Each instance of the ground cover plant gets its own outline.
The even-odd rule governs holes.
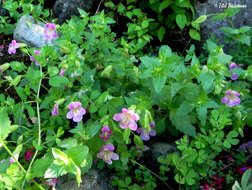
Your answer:
[[[44,5],[44,1],[27,0],[21,1],[7,0],[1,5],[9,12],[7,16],[1,16],[0,27],[0,53],[4,55],[0,62],[0,189],[57,189],[57,181],[63,174],[75,179],[79,186],[82,181],[81,176],[93,168],[113,173],[111,183],[115,189],[129,189],[133,190],[150,189],[224,189],[247,190],[251,189],[252,164],[251,157],[252,145],[249,131],[252,126],[252,104],[251,83],[252,79],[251,52],[251,27],[231,28],[226,27],[220,29],[226,36],[226,41],[234,47],[228,52],[224,52],[222,45],[217,43],[216,38],[208,39],[203,47],[197,45],[196,41],[200,41],[200,24],[207,19],[223,19],[237,13],[237,9],[228,9],[220,15],[202,15],[196,19],[190,0],[166,1],[151,0],[144,6],[142,1],[122,1],[118,4],[111,1],[102,1],[94,15],[78,8],[79,14],[59,25]],[[28,14],[44,22],[43,37],[49,44],[41,48],[36,48],[15,40],[12,34],[19,19]],[[148,153],[152,144],[161,140],[175,145],[175,150],[148,163]],[[169,27],[187,36],[183,41],[183,47],[173,50],[171,45],[163,43]],[[121,24],[118,20],[127,18],[127,24],[119,31]],[[167,21],[163,18],[165,9],[172,16]],[[201,48],[202,54],[196,53],[196,48]],[[159,39],[158,46],[154,46],[156,37]],[[147,12],[151,7],[155,13]]]

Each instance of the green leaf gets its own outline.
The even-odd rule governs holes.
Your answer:
[[[207,18],[207,15],[202,15],[199,17],[194,21],[191,23],[199,24],[203,23]]]
[[[28,176],[29,181],[30,180],[34,178],[35,177],[42,177],[44,176],[46,171],[50,166],[53,160],[49,158],[40,158],[42,159],[37,159],[32,166],[31,170]]]
[[[184,116],[191,112],[195,106],[195,105],[190,103],[186,101],[185,101],[181,104],[180,105],[177,111],[177,115],[180,116]]]
[[[164,77],[163,73],[156,73],[158,74],[154,76],[152,80],[154,88],[157,93],[160,93],[163,88],[165,85],[167,78],[166,74]]]
[[[64,139],[64,140],[59,143],[61,144],[58,144],[59,147],[69,149],[69,148],[77,146],[78,144],[77,140],[74,138],[66,138],[68,139]],[[81,131],[82,133],[82,130]]]
[[[176,22],[179,27],[181,30],[185,27],[187,20],[186,16],[183,14],[178,14],[176,17]]]
[[[54,157],[57,161],[57,164],[60,165],[69,165],[71,162],[69,158],[65,153],[60,150],[56,148],[52,148],[52,153]]]
[[[242,188],[245,189],[245,187],[249,185],[249,183],[252,178],[252,169],[251,168],[247,170],[246,171],[243,175],[241,181]]]
[[[172,123],[176,128],[177,129],[182,132],[190,136],[196,136],[196,130],[194,126],[192,124],[191,117],[188,115],[186,115],[182,117],[177,115],[176,112],[172,111],[170,113],[170,119]]]
[[[200,41],[201,38],[199,32],[193,29],[190,29],[189,34],[192,39]]]
[[[26,68],[26,67],[23,62],[12,61],[10,64],[11,68],[15,71],[16,71],[20,72],[25,70]]]
[[[238,182],[239,181],[235,181],[234,185],[232,186],[232,190],[243,190],[240,186]]]
[[[88,138],[91,138],[95,136],[100,130],[102,126],[103,125],[99,122],[95,122],[91,124],[86,128],[86,134]]]
[[[17,125],[11,125],[9,118],[7,114],[4,109],[1,109],[0,112],[0,138],[1,140],[5,140],[11,132],[15,131],[18,127]]]
[[[88,156],[89,150],[90,149],[86,146],[84,145],[80,145],[78,146],[72,147],[66,151],[66,154],[73,160],[76,165],[82,167],[86,165],[87,163]]]
[[[172,4],[172,0],[163,0],[159,5],[159,12],[161,12],[171,4]]]
[[[69,81],[66,77],[62,76],[57,76],[50,78],[49,83],[51,86],[56,87],[63,87],[68,84]]]
[[[68,173],[67,172],[67,171],[65,167],[57,165],[53,163],[52,163],[49,168],[45,171],[44,178],[56,178],[60,176],[62,176]]]
[[[165,28],[162,26],[161,26],[158,31],[157,35],[159,40],[162,41],[166,32]]]
[[[213,84],[215,77],[214,73],[206,70],[204,72],[204,69],[198,77],[198,80],[201,84],[204,90],[208,93],[210,92],[213,87]]]

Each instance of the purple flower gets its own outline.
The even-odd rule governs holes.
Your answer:
[[[35,59],[33,56],[30,56],[30,60],[33,61],[35,61],[35,63],[38,67],[40,65]],[[34,50],[34,52],[36,55],[40,54],[40,51],[36,50]]]
[[[0,45],[0,50],[1,52],[4,48],[4,44]]]
[[[122,111],[122,113],[118,113],[114,115],[113,119],[116,121],[120,121],[120,127],[124,129],[129,128],[134,131],[137,129],[137,125],[136,121],[140,120],[139,119],[139,115],[137,114],[132,110],[128,110],[125,108],[123,108]]]
[[[15,54],[16,53],[16,49],[20,47],[20,45],[18,42],[17,44],[15,40],[11,40],[13,41],[9,44],[8,53],[11,54]]]
[[[59,114],[58,108],[58,104],[55,104],[53,109],[51,111],[51,115],[54,116]]]
[[[0,72],[2,72],[2,68],[0,68]]]
[[[15,163],[13,162],[17,162],[15,160],[16,159],[17,161],[19,156],[19,155],[14,153],[13,155],[15,158],[15,159],[13,157],[10,158],[9,163],[10,164]],[[4,159],[0,161],[0,164],[2,164],[7,160]]]
[[[67,114],[67,118],[69,119],[73,119],[74,122],[78,122],[82,120],[83,116],[86,112],[86,111],[83,107],[82,109],[82,104],[79,102],[71,102],[68,106],[69,110],[70,110]]]
[[[44,37],[49,41],[50,41],[54,38],[57,38],[57,34],[55,30],[56,30],[56,25],[53,23],[48,23],[47,22],[46,27],[44,30]]]
[[[63,67],[60,71],[59,76],[64,76],[64,73],[65,71]]]
[[[99,136],[105,141],[107,141],[110,137],[112,134],[112,130],[109,130],[111,129],[107,126],[104,126],[101,131],[102,131],[102,134]]]
[[[232,62],[229,66],[230,71],[231,75],[231,80],[237,80],[238,79],[238,75],[233,72],[232,69],[237,68],[241,68],[242,64],[237,65],[236,63]]]
[[[56,186],[57,178],[51,178],[47,180],[46,179],[46,184],[50,186],[55,187]]]
[[[100,152],[97,154],[97,158],[99,158],[105,161],[106,163],[111,164],[112,164],[112,160],[119,160],[119,158],[118,154],[114,153],[113,150],[114,152],[114,148],[113,144],[109,143],[107,144],[101,148]]]
[[[242,146],[239,146],[238,150],[240,151],[249,152],[247,151],[251,152],[252,150],[252,141],[250,141],[246,143],[241,145]]]
[[[233,90],[229,90],[227,91],[226,92],[226,96],[223,97],[221,101],[223,102],[221,103],[223,103],[230,107],[235,106],[240,104],[240,97],[239,99],[240,93],[237,92]]]
[[[137,131],[135,132],[139,133],[142,140],[146,141],[150,140],[150,136],[156,136],[156,132],[153,128],[155,127],[155,123],[153,122],[151,122],[150,126],[152,130],[150,131],[149,131],[146,129],[142,127],[137,129]]]

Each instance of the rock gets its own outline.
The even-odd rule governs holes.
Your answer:
[[[56,189],[61,190],[112,190],[114,189],[110,183],[110,175],[108,175],[108,173],[104,171],[99,171],[94,169],[90,169],[86,174],[82,176],[82,182],[80,185],[80,187],[78,187],[75,179],[68,179],[67,176],[64,176],[57,179]]]
[[[250,0],[230,0],[232,1],[225,0],[219,1],[221,0],[211,0],[199,1],[194,0],[193,4],[195,9],[196,15],[198,17],[201,15],[219,13],[223,12],[227,7],[231,5],[236,6],[244,6],[244,8],[241,8],[239,13],[231,17],[230,18],[233,24],[236,28],[239,28],[243,26],[251,26],[252,24],[252,1]],[[220,39],[220,44],[224,44],[224,37],[223,33],[218,29],[221,27],[230,27],[230,25],[227,19],[226,19],[219,21],[210,21],[210,19],[206,19],[208,20],[201,24],[201,28],[200,30],[203,44],[207,39],[209,39],[211,35],[211,34],[215,34],[218,39]]]
[[[35,21],[32,16],[27,15],[23,15],[18,22],[16,27],[14,31],[14,40],[18,41],[16,42],[21,42],[25,43],[29,46],[34,47],[41,48],[46,45],[52,45],[52,42],[48,42],[44,37],[44,32],[45,24],[41,22]]]
[[[171,153],[177,151],[176,145],[174,144],[163,142],[157,142],[153,144],[150,147],[151,152],[154,159],[156,159],[161,156],[165,157],[168,153]]]
[[[55,17],[59,19],[59,22],[60,24],[64,22],[65,20],[70,18],[72,14],[73,15],[79,15],[78,8],[85,10],[86,12],[90,12],[94,7],[92,7],[98,3],[95,3],[100,1],[96,0],[57,0],[54,5],[53,9],[53,13]]]

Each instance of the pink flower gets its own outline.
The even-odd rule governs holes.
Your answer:
[[[59,114],[58,108],[58,104],[55,104],[53,109],[51,111],[51,115],[54,116]]]
[[[51,178],[47,180],[46,179],[46,184],[50,186],[55,187],[56,186],[57,178]]]
[[[240,97],[239,99],[240,93],[237,92],[233,90],[229,90],[227,91],[226,92],[226,96],[223,97],[221,101],[223,101],[221,102],[227,105],[227,106],[232,107],[240,104]]]
[[[16,159],[17,160],[18,160],[19,155],[14,153],[13,156],[16,158],[14,159],[12,156],[11,159],[10,157],[9,164],[13,164],[11,163],[17,162],[14,160]],[[2,164],[7,160],[3,159],[5,160],[1,160],[0,163],[1,164]]]
[[[150,140],[150,136],[156,136],[156,132],[153,128],[155,127],[155,123],[153,122],[152,121],[150,125],[152,129],[153,130],[149,131],[146,129],[142,127],[137,129],[136,132],[142,135],[140,135],[140,136],[142,140],[146,141]]]
[[[35,63],[38,67],[40,65],[35,59],[33,56],[30,56],[30,60],[33,61],[35,61]],[[36,50],[34,50],[34,52],[36,55],[40,54],[40,51]]]
[[[124,129],[129,128],[134,131],[137,129],[137,125],[136,121],[140,120],[139,119],[139,115],[137,114],[132,110],[128,110],[125,108],[123,108],[122,111],[122,113],[115,114],[113,118],[116,121],[120,121],[120,127]]]
[[[65,71],[63,67],[60,71],[59,76],[64,76],[64,73]]]
[[[0,68],[0,72],[2,72],[2,68]]]
[[[102,134],[99,136],[105,141],[107,141],[110,137],[112,134],[112,130],[109,130],[111,129],[107,126],[104,126],[102,129]]]
[[[79,102],[71,102],[68,106],[69,110],[70,110],[67,114],[67,118],[69,119],[73,119],[74,122],[78,122],[82,120],[83,116],[86,112],[86,111],[83,107],[82,109],[82,104]]]
[[[53,23],[48,23],[47,22],[46,27],[44,30],[44,37],[49,41],[50,41],[54,38],[57,38],[56,27],[57,26]]]
[[[16,53],[16,49],[20,47],[20,45],[18,42],[17,44],[15,40],[11,40],[13,41],[9,44],[8,53],[11,54],[15,54]]]
[[[101,148],[100,152],[97,154],[97,158],[99,158],[105,161],[106,163],[111,164],[112,164],[112,160],[119,160],[119,158],[118,154],[114,153],[113,150],[114,152],[114,148],[113,144],[109,143],[107,144]]]
[[[237,68],[241,68],[242,64],[237,65],[236,63],[232,62],[229,66],[230,71],[231,75],[231,80],[237,80],[239,76],[232,71],[232,69]]]

